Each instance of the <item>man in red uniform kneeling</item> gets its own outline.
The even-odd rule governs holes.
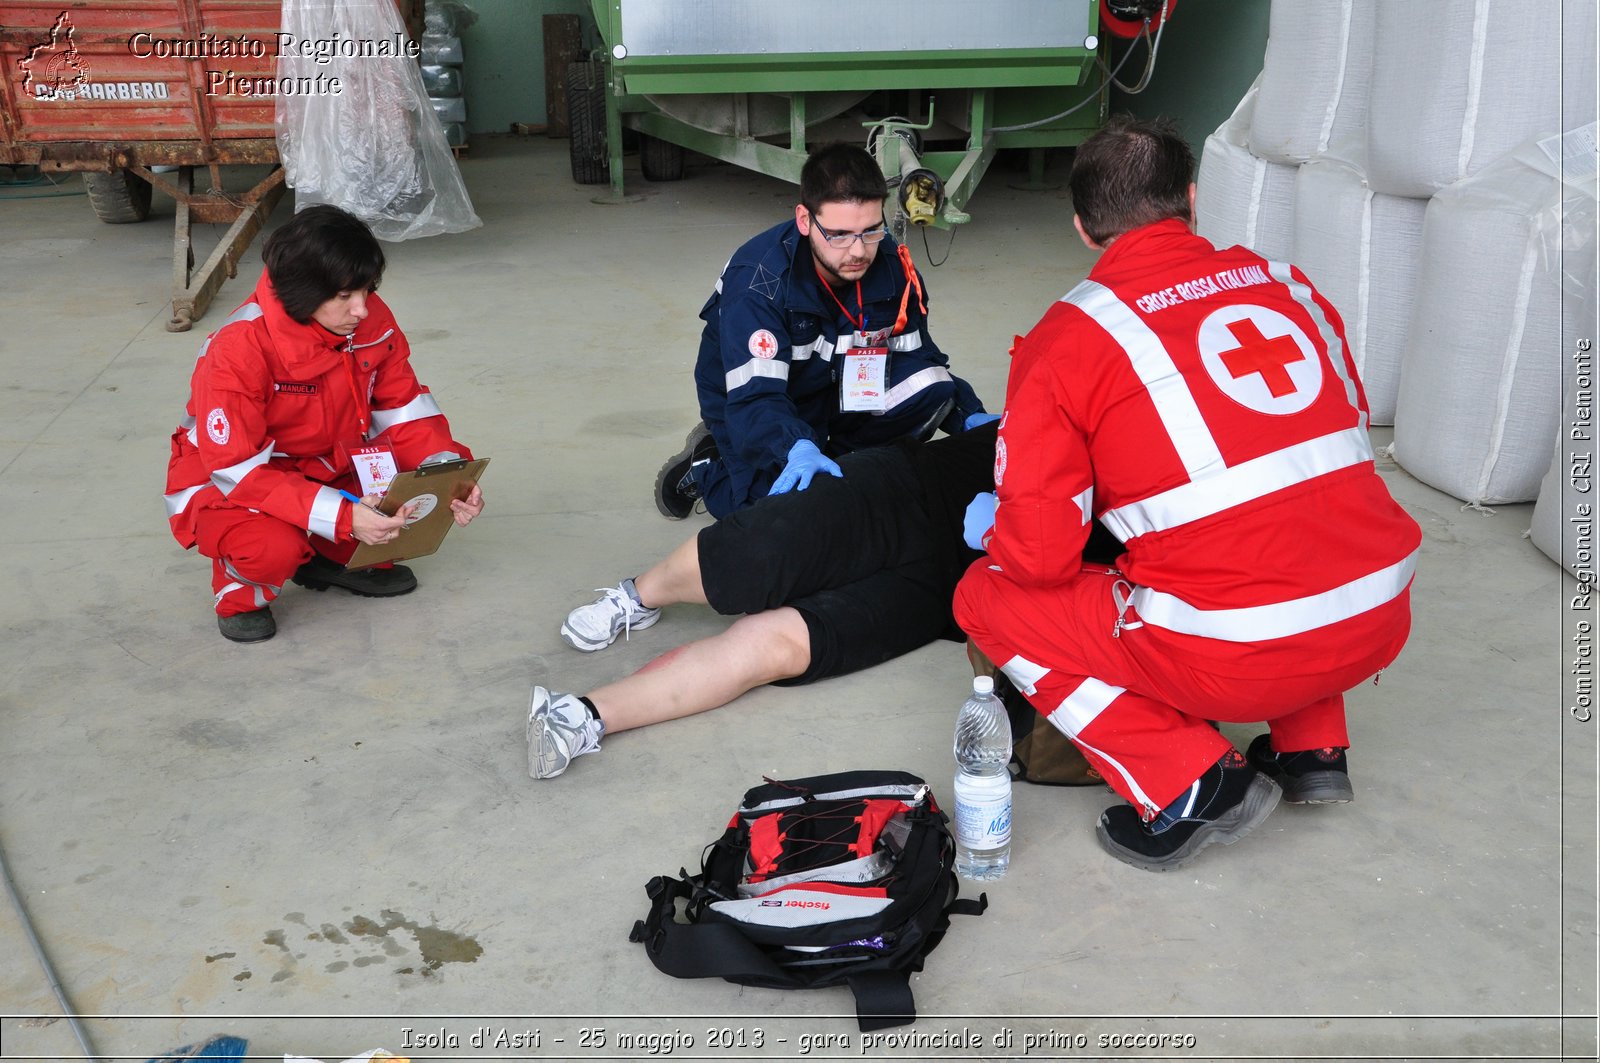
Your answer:
[[[351,452],[381,453],[386,465],[403,471],[430,462],[472,457],[469,449],[456,441],[433,395],[419,383],[410,365],[408,343],[376,290],[385,265],[381,247],[363,222],[336,207],[319,205],[302,211],[271,235],[262,250],[266,268],[253,294],[206,341],[195,364],[185,416],[173,436],[165,496],[171,529],[180,544],[212,558],[214,601],[220,632],[232,642],[263,642],[277,632],[270,605],[289,579],[317,591],[334,585],[371,598],[406,594],[418,585],[411,571],[402,565],[356,570],[343,568],[358,544],[391,542],[405,529],[407,511],[388,517],[373,509],[376,493],[352,502],[361,491]],[[468,497],[450,502],[455,522],[464,526],[482,512],[483,496],[476,486]]]
[[[1053,724],[1073,739],[1126,804],[1105,810],[1096,829],[1102,848],[1148,871],[1179,867],[1212,842],[1232,843],[1265,819],[1279,802],[1331,803],[1351,800],[1343,693],[1393,662],[1410,632],[1409,592],[1421,531],[1390,496],[1374,468],[1366,400],[1336,311],[1299,270],[1237,246],[1220,251],[1192,232],[1194,158],[1170,123],[1116,119],[1078,148],[1071,177],[1076,229],[1089,248],[1104,251],[1088,275],[1015,344],[996,456],[996,495],[978,495],[966,514],[969,544],[988,550],[958,584],[954,616],[971,638]],[[1116,568],[1082,566],[1081,549],[1096,517],[1125,544]],[[1243,755],[1207,721],[1264,721],[1270,728]]]

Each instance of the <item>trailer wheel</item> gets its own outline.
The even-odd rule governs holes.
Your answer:
[[[99,220],[108,224],[121,224],[142,222],[150,216],[153,187],[124,168],[107,173],[84,172],[83,179],[91,206]]]
[[[682,146],[647,134],[640,134],[640,159],[641,171],[646,180],[657,182],[680,181],[684,175],[685,152]]]
[[[570,139],[569,150],[573,180],[580,184],[601,184],[609,181],[609,158],[606,129],[605,88],[603,81],[603,67],[592,62],[571,62],[567,68],[565,78]]]

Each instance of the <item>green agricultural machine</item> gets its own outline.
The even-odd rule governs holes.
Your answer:
[[[903,237],[906,222],[947,227],[969,220],[965,206],[1000,148],[1028,149],[1033,179],[1042,180],[1044,148],[1078,145],[1104,121],[1105,94],[1096,72],[1099,0],[818,0],[792,5],[756,0],[591,0],[603,47],[567,71],[572,172],[578,183],[611,185],[607,199],[624,200],[624,130],[636,132],[642,175],[651,182],[681,179],[686,149],[796,183],[810,146],[833,140],[861,141],[873,152],[897,196],[896,228]]]

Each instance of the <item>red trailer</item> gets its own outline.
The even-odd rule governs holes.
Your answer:
[[[284,192],[274,133],[275,63],[279,48],[279,0],[0,0],[0,165],[35,165],[48,172],[81,171],[97,217],[111,224],[144,221],[149,215],[153,187],[176,199],[171,331],[186,331],[206,308]],[[193,222],[231,225],[205,263],[196,271],[190,230]],[[273,165],[271,172],[246,192],[224,192],[221,167],[240,164]],[[400,6],[414,32],[419,27],[421,0],[402,0]],[[194,192],[194,168],[209,169],[211,190]],[[178,167],[171,174],[153,171],[162,166]]]

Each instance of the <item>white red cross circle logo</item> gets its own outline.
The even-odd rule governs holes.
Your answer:
[[[1223,308],[1208,316],[1199,327],[1198,346],[1204,368],[1221,391],[1234,401],[1254,411],[1271,415],[1286,415],[1303,411],[1315,401],[1322,387],[1324,366],[1315,346],[1294,321],[1273,309],[1249,304]]]
[[[227,444],[231,434],[231,425],[222,407],[216,407],[208,414],[206,420],[206,430],[210,439],[219,446]]]
[[[759,358],[768,359],[774,358],[778,350],[777,340],[773,333],[765,329],[761,329],[751,334],[748,343],[749,350],[752,355]]]

